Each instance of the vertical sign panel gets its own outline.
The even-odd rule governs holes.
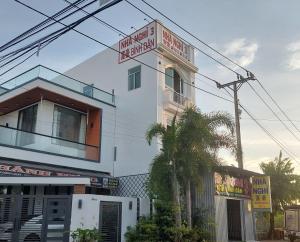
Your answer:
[[[252,178],[252,201],[253,209],[257,211],[267,211],[272,212],[271,192],[270,183],[270,177],[268,176],[255,176],[253,177]]]
[[[129,36],[119,41],[119,63],[121,63],[145,53],[152,50],[156,48],[157,44],[156,35],[157,37],[156,25],[156,21],[154,21],[140,29],[135,32]]]

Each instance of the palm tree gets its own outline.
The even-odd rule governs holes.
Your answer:
[[[150,177],[150,190],[155,193],[159,195],[159,198],[167,201],[172,200],[175,208],[175,222],[177,227],[180,227],[182,222],[181,221],[180,196],[178,182],[176,175],[176,162],[175,158],[177,150],[177,137],[178,127],[176,123],[176,116],[172,119],[172,123],[170,126],[166,127],[161,124],[153,124],[147,132],[146,134],[146,138],[150,146],[153,137],[160,137],[162,142],[161,153],[154,158],[151,168]],[[171,189],[169,189],[169,185],[171,185]]]
[[[285,206],[291,204],[300,198],[300,179],[299,175],[294,174],[294,168],[292,162],[289,158],[282,158],[282,153],[280,150],[279,156],[272,161],[265,163],[264,162],[260,163],[260,167],[265,175],[270,176],[271,189],[272,207],[272,213],[270,213],[270,224],[269,235],[272,239],[274,232],[274,217],[276,213],[283,210]]]
[[[230,115],[229,114],[220,112],[207,114],[202,113],[194,106],[186,109],[181,117],[179,122],[177,155],[176,159],[178,160],[178,177],[179,177],[185,192],[187,224],[190,228],[192,226],[191,205],[191,184],[198,188],[201,187],[202,176],[204,172],[207,172],[219,164],[219,160],[217,156],[217,151],[221,148],[228,148],[235,152],[235,142],[233,133],[234,131],[234,124]]]

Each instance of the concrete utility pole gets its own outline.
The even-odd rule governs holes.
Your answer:
[[[217,83],[217,86],[219,89],[228,87],[228,88],[232,90],[234,94],[234,100],[235,120],[236,130],[237,148],[237,157],[238,167],[242,169],[243,169],[243,156],[241,140],[240,125],[240,112],[239,108],[238,91],[242,85],[244,83],[250,80],[255,80],[255,76],[251,73],[247,73],[248,78],[244,78],[238,74],[237,79],[239,80],[223,84]]]

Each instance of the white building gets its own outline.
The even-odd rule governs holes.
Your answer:
[[[158,140],[150,146],[146,143],[145,134],[150,125],[159,122],[167,125],[176,113],[180,114],[187,105],[194,102],[194,91],[192,86],[197,69],[193,64],[194,49],[157,22],[153,22],[132,35],[132,39],[128,38],[120,42],[121,56],[111,50],[105,50],[63,74],[42,66],[35,67],[3,83],[0,90],[0,229],[0,240],[13,241],[21,240],[44,241],[54,237],[57,241],[68,241],[69,235],[62,231],[70,229],[74,229],[82,224],[86,227],[96,226],[105,232],[112,224],[106,221],[115,215],[115,224],[120,229],[108,233],[106,241],[122,241],[127,226],[134,225],[138,216],[149,212],[149,203],[133,197],[138,195],[134,191],[128,194],[129,198],[109,197],[119,185],[119,181],[115,177],[148,173],[150,163],[161,147]],[[88,217],[88,206],[99,206],[97,212],[92,218]],[[129,59],[127,50],[134,56],[140,54],[137,58],[141,63]],[[52,231],[49,225],[55,221],[58,231]],[[106,213],[112,213],[111,217],[101,217]],[[120,220],[119,214],[128,214]]]
[[[106,49],[68,71],[66,74],[96,87],[106,90],[114,90],[116,105],[114,116],[103,116],[103,123],[109,122],[111,125],[110,129],[103,129],[103,138],[107,135],[115,134],[114,145],[109,147],[104,144],[103,152],[108,154],[103,154],[103,166],[116,176],[130,175],[149,172],[149,166],[153,158],[160,149],[160,144],[154,141],[150,148],[145,139],[145,133],[150,126],[155,123],[161,123],[166,124],[171,121],[176,112],[181,113],[184,107],[191,103],[195,102],[194,80],[197,69],[193,64],[194,58],[194,51],[192,47],[186,44],[159,23],[153,22],[130,36],[134,38],[142,33],[139,41],[132,41],[131,46],[128,42],[129,36],[112,47],[119,51],[133,50],[157,38],[156,51],[143,50],[144,53],[140,52],[140,57],[135,54],[129,56],[134,57],[136,60],[125,57],[125,61],[121,62],[121,54],[110,49]],[[157,37],[150,35],[151,27],[157,30]],[[116,161],[113,160],[114,148],[116,153]],[[168,46],[171,41],[167,38],[171,38],[173,44]],[[122,50],[122,46],[125,42],[127,45]],[[175,41],[179,42],[176,49]],[[146,37],[143,33],[147,32]]]
[[[154,21],[113,46],[116,51],[107,49],[62,74],[43,66],[37,66],[3,83],[0,88],[0,241],[52,241],[69,241],[69,234],[63,231],[73,230],[81,226],[88,228],[98,227],[106,236],[105,241],[123,241],[127,226],[134,225],[138,216],[149,213],[149,200],[141,199],[145,191],[145,180],[152,160],[162,147],[158,138],[150,147],[145,138],[146,131],[152,124],[161,123],[168,125],[175,115],[180,116],[185,107],[195,103],[195,92],[194,85],[197,68],[194,64],[194,49],[158,22]],[[249,204],[249,197],[244,198],[231,196],[229,201],[225,195],[216,194],[214,176],[207,178],[206,194],[195,194],[194,203],[199,208],[204,204],[217,221],[229,224],[227,228],[218,226],[215,232],[217,241],[228,241],[232,232],[228,218],[224,214],[230,205],[239,210],[240,224],[237,237],[244,240],[253,238],[252,216],[245,204]]]

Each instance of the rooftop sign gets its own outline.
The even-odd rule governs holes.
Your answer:
[[[190,61],[191,55],[190,56],[190,51],[191,47],[180,39],[179,37],[169,30],[163,26],[161,28],[161,35],[162,41],[161,39],[161,44],[171,52],[179,57],[183,58],[188,61]]]
[[[170,30],[165,27],[159,22],[153,21],[142,28],[138,30],[132,34],[119,41],[119,63],[122,63],[132,58],[136,57],[154,49],[159,49],[163,55],[181,62],[194,70],[198,69],[194,65],[194,48],[183,40],[177,35]]]
[[[249,179],[245,177],[240,178],[227,175],[222,175],[216,172],[215,175],[215,183],[216,195],[228,196],[233,197],[241,197],[250,198],[251,196],[251,184]]]
[[[157,35],[157,31],[156,29],[157,25],[155,21],[154,21],[140,29],[135,32],[129,36],[119,41],[119,63],[121,63],[145,53],[152,50],[156,48],[157,44],[157,40],[156,39]]]

